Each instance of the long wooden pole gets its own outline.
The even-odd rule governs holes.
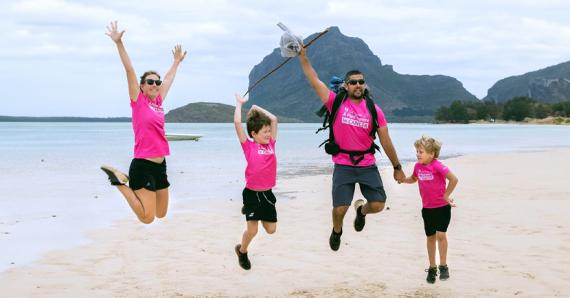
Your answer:
[[[292,59],[294,57],[290,57],[286,59],[272,70],[261,78],[248,88],[248,89],[243,96],[244,97],[262,81],[274,72],[276,71]],[[308,43],[302,47],[306,48],[319,38],[321,37],[328,32],[328,29],[326,29],[318,35]]]

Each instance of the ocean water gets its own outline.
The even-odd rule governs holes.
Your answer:
[[[88,243],[86,231],[107,227],[119,219],[137,220],[115,188],[111,187],[99,167],[105,163],[127,172],[133,153],[133,135],[130,123],[0,123],[0,237],[0,272],[15,266],[28,265],[49,250],[74,246]],[[167,132],[203,134],[199,142],[189,141],[170,142],[171,154],[167,159],[168,173],[171,184],[171,207],[177,204],[199,199],[223,200],[240,198],[244,182],[245,161],[232,124],[167,124]],[[468,154],[543,150],[553,148],[570,147],[570,126],[532,125],[444,125],[422,124],[390,124],[389,128],[391,137],[401,161],[410,162],[415,160],[414,141],[425,133],[443,141],[441,159]],[[278,178],[294,175],[310,175],[316,172],[330,172],[332,168],[330,157],[317,147],[327,136],[325,131],[315,136],[315,131],[321,124],[280,124],[276,149],[278,161]],[[383,167],[390,164],[385,156],[377,154],[378,164]],[[169,212],[183,212],[172,207]]]

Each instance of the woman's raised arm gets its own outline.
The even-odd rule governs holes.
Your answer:
[[[125,69],[127,78],[129,93],[129,97],[132,101],[136,101],[138,94],[140,90],[136,75],[133,67],[122,41],[122,37],[126,30],[119,32],[117,24],[117,21],[109,23],[111,24],[107,28],[108,32],[106,33],[115,43],[117,47],[121,61]]]
[[[165,99],[172,84],[174,80],[179,64],[183,61],[185,57],[187,52],[182,50],[182,45],[176,45],[172,51],[173,55],[173,63],[171,67],[166,74],[162,85],[160,88],[160,94],[163,100]]]

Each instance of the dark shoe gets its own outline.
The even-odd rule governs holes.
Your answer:
[[[424,270],[429,273],[428,274],[426,278],[426,280],[427,282],[432,284],[436,282],[437,270],[439,268],[435,267],[429,267],[431,268]]]
[[[334,230],[334,227],[333,229],[330,236],[329,241],[330,248],[334,251],[337,251],[339,248],[341,243],[341,239],[342,231],[341,232],[337,234]]]
[[[449,274],[449,269],[447,265],[440,265],[439,267],[438,265],[440,277],[438,278],[441,280],[445,280],[449,279],[450,275]]]
[[[357,232],[358,232],[362,231],[365,225],[365,215],[362,214],[361,211],[362,208],[365,204],[364,200],[360,199],[355,202],[354,207],[356,211],[356,216],[354,222],[354,227]]]
[[[124,185],[128,182],[129,178],[127,175],[109,166],[101,166],[101,170],[103,170],[107,175],[112,185]]]
[[[251,266],[251,264],[247,254],[247,251],[246,253],[242,253],[240,252],[241,244],[239,244],[235,246],[235,251],[238,257],[239,265],[245,270],[250,270]]]

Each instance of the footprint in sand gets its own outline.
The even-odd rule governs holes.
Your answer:
[[[533,275],[525,272],[520,273],[524,276],[523,277],[530,279],[534,279],[537,278]]]

